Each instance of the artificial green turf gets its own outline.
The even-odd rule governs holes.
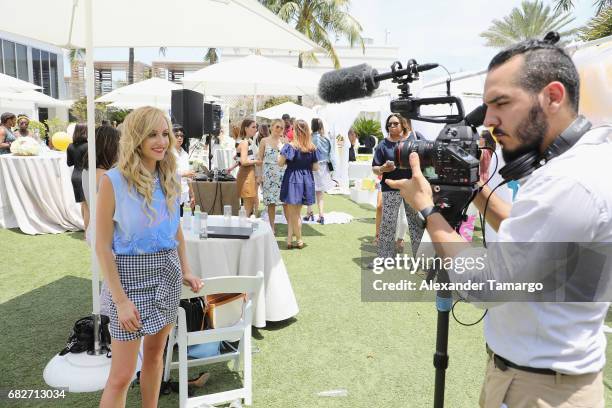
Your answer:
[[[434,376],[432,357],[435,345],[436,311],[433,303],[367,303],[361,301],[361,273],[359,265],[363,245],[368,248],[374,232],[374,212],[369,206],[358,206],[343,196],[326,196],[326,211],[344,211],[356,217],[351,223],[342,225],[304,225],[304,239],[308,246],[302,250],[285,250],[284,239],[286,228],[279,226],[278,240],[301,312],[288,322],[270,324],[264,329],[254,330],[254,343],[260,350],[253,355],[254,407],[432,407]],[[0,389],[48,389],[42,378],[43,367],[63,346],[74,321],[91,312],[89,250],[82,238],[82,233],[36,236],[27,236],[15,230],[0,230]],[[482,324],[464,328],[451,319],[449,345],[450,364],[446,379],[446,407],[477,407],[485,360]],[[70,394],[62,401],[21,401],[11,406],[78,407],[93,407],[98,405],[100,393]],[[205,369],[213,373],[205,390],[215,392],[240,383],[239,379],[221,363],[210,368],[199,367],[192,370],[192,375]],[[471,321],[478,319],[482,312],[468,305],[460,305],[457,311],[462,320]],[[348,397],[317,397],[317,392],[346,388]],[[606,369],[606,405],[612,405],[612,371]],[[127,406],[136,407],[141,403],[137,386],[129,391]],[[160,397],[160,407],[178,407],[178,395]]]

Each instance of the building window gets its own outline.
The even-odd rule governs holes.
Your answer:
[[[58,78],[57,55],[52,53],[50,55],[50,84],[51,96],[56,99],[59,98],[58,85]]]
[[[4,73],[4,65],[2,55],[2,41],[0,41],[0,72],[3,73]]]
[[[27,52],[27,46],[20,44],[16,44],[16,50],[17,72],[17,78],[25,81],[29,81],[28,65]]]
[[[32,48],[31,52],[32,56],[33,70],[33,82],[34,84],[42,87],[41,68],[41,51],[38,49]]]
[[[2,40],[3,46],[3,50],[4,66],[5,74],[15,77],[17,77],[16,63],[15,50],[15,43],[7,40]]]
[[[50,88],[50,80],[49,57],[49,52],[45,51],[41,51],[41,73],[42,81],[43,93],[50,96],[51,95]]]
[[[178,84],[182,84],[182,80],[184,76],[184,71],[182,70],[168,70],[168,80],[174,82]]]
[[[96,95],[103,95],[112,91],[112,69],[96,69],[94,72],[95,77],[95,81]]]

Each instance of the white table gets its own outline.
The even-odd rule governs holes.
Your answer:
[[[285,265],[281,257],[279,249],[269,224],[261,220],[257,220],[258,227],[248,240],[232,239],[209,238],[204,240],[194,237],[190,231],[185,233],[187,258],[193,273],[203,278],[222,276],[254,276],[258,271],[262,271],[264,275],[264,283],[258,299],[255,311],[253,325],[257,327],[265,327],[267,321],[280,321],[288,319],[296,315],[299,311],[297,303]],[[209,225],[223,225],[223,216],[208,216]],[[238,217],[232,217],[233,225],[238,225]]]
[[[71,169],[67,166],[65,153],[57,152],[48,152],[43,155],[37,156],[26,156],[0,155],[0,228],[18,228],[23,232],[30,235],[83,230],[84,226],[79,204],[75,202],[71,181]]]
[[[349,180],[358,180],[370,177],[374,177],[372,170],[372,165],[370,161],[357,161],[353,162],[349,162],[348,174]]]

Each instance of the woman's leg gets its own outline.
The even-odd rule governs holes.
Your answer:
[[[406,233],[408,229],[407,216],[405,210],[405,206],[401,205],[399,207],[397,226],[396,229],[396,250],[399,252],[403,252],[404,246],[404,238]]]
[[[243,205],[244,205],[247,217],[251,217],[249,216],[253,213],[256,197],[251,197],[249,198],[243,198]]]
[[[138,353],[140,346],[140,339],[129,341],[120,341],[113,339],[111,341],[112,354],[111,369],[100,402],[100,408],[106,408],[125,407],[128,388],[133,378],[136,367]]]
[[[276,208],[275,204],[269,204],[267,207],[268,216],[270,225],[274,235],[275,231],[275,214]]]
[[[408,230],[411,242],[412,253],[415,257],[418,250],[425,229],[421,227],[421,223],[419,219],[415,210],[402,199],[405,211],[406,216],[406,220],[408,224]]]
[[[388,191],[383,193],[382,194],[382,218],[380,228],[378,248],[378,256],[384,258],[394,257],[396,253],[395,248],[395,237],[399,207],[399,206],[403,200],[398,191]]]
[[[298,242],[302,240],[301,227],[300,217],[302,206],[300,203],[299,205],[295,205],[292,211],[294,215],[293,220],[294,224],[293,226],[294,232],[296,239]]]
[[[322,191],[316,191],[316,200],[318,207],[319,214],[319,218],[323,218],[324,216],[324,192]]]
[[[89,224],[90,218],[90,214],[87,202],[83,201],[81,204],[81,211],[84,222],[84,225],[86,231],[87,229]]]
[[[383,209],[382,192],[378,191],[377,197],[376,216],[375,224],[376,226],[376,242],[378,245],[378,241],[380,234],[380,228],[382,217]]]
[[[145,336],[143,348],[144,352],[140,378],[140,384],[143,408],[156,408],[157,406],[161,383],[163,366],[163,356],[167,338],[174,324],[169,324],[154,335]]]
[[[293,207],[294,206],[285,204],[285,215],[287,222],[287,244],[291,244],[293,237],[294,232],[293,229]]]

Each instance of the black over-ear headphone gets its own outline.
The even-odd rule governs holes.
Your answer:
[[[505,182],[521,179],[529,175],[538,168],[544,165],[550,160],[564,153],[577,143],[580,138],[591,128],[591,124],[583,115],[579,115],[567,129],[563,131],[545,151],[541,154],[536,150],[528,152],[513,160],[500,169],[499,173]]]

